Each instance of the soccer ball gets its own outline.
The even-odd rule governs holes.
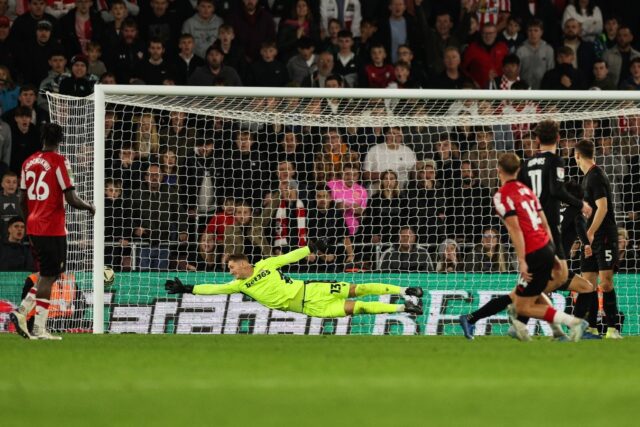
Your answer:
[[[109,287],[114,283],[115,279],[115,275],[114,270],[110,267],[105,265],[103,274],[104,280],[104,285],[105,287]]]

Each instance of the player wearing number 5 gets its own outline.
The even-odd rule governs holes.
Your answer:
[[[61,273],[65,272],[66,262],[66,234],[64,201],[74,208],[89,211],[92,215],[96,212],[93,205],[84,201],[77,196],[69,164],[63,155],[58,153],[58,148],[64,137],[62,129],[58,124],[43,124],[41,131],[42,150],[27,158],[22,166],[21,177],[21,203],[24,213],[27,217],[27,232],[39,266],[39,280],[26,296],[17,311],[11,313],[10,317],[20,335],[30,339],[62,339],[50,334],[46,329],[46,324],[52,285]],[[32,333],[27,329],[26,316],[36,306],[36,313]]]
[[[307,247],[301,248],[280,256],[268,258],[251,265],[245,255],[237,254],[229,256],[228,264],[229,270],[235,280],[224,285],[206,284],[191,286],[182,284],[178,278],[166,282],[165,287],[169,294],[188,293],[199,295],[210,295],[242,293],[251,297],[268,308],[303,313],[313,317],[332,318],[358,314],[374,314],[404,312],[415,314],[422,314],[418,299],[423,295],[422,289],[417,287],[402,287],[380,283],[354,284],[343,282],[317,281],[303,281],[290,278],[279,270],[283,266],[300,261],[317,249],[324,253],[327,244],[320,240]],[[385,294],[401,295],[405,298],[405,304],[390,304],[379,302],[354,301],[347,299],[369,295],[383,295]]]

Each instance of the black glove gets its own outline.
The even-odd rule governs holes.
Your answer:
[[[194,286],[185,285],[181,282],[179,278],[175,277],[174,280],[167,280],[165,283],[165,290],[170,294],[175,294],[192,293]]]
[[[325,253],[326,253],[329,248],[329,244],[327,239],[325,238],[321,238],[314,241],[310,241],[308,245],[312,253],[316,253],[319,251]]]

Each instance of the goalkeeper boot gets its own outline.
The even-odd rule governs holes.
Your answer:
[[[18,334],[24,338],[29,339],[31,338],[27,324],[26,316],[25,316],[17,311],[10,312],[10,320],[15,327]]]
[[[574,342],[580,341],[585,332],[589,326],[588,322],[584,320],[580,320],[580,322],[570,328],[569,339]]]
[[[466,315],[462,315],[458,317],[458,322],[463,331],[464,337],[472,341],[474,338],[475,324],[471,323],[468,319]]]
[[[40,340],[62,340],[61,336],[52,335],[49,331],[45,330],[40,333],[31,335],[31,339]]]
[[[616,328],[610,327],[609,327],[605,336],[606,339],[623,339],[623,338],[620,333]]]
[[[423,310],[422,309],[419,305],[415,304],[410,301],[405,301],[404,308],[404,312],[407,313],[418,315],[422,315],[423,314]]]
[[[423,294],[423,289],[419,287],[407,287],[404,293],[405,296],[413,296],[418,298],[422,298],[424,293]]]

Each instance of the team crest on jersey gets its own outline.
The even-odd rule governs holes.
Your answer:
[[[557,175],[558,179],[563,180],[564,180],[565,175],[565,171],[563,167],[558,167],[557,170]]]

